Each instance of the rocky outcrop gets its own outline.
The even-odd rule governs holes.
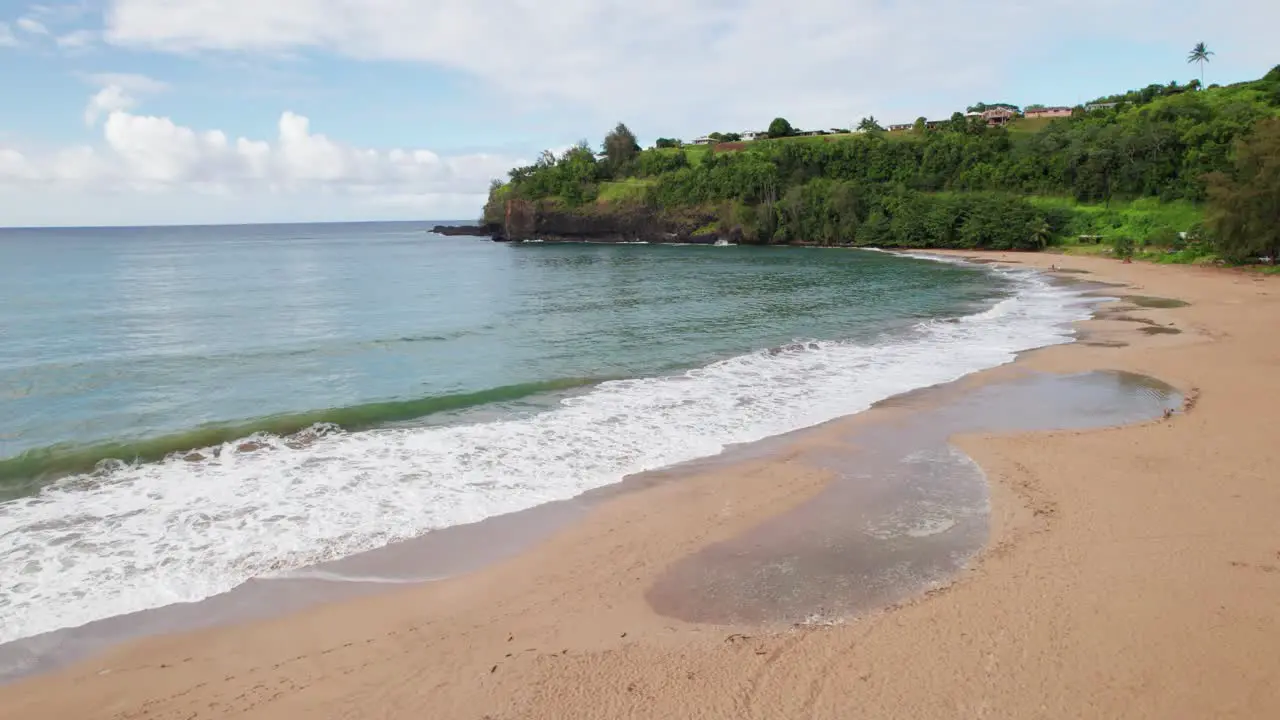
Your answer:
[[[683,208],[676,210],[665,210],[639,205],[590,205],[573,208],[524,200],[506,200],[505,220],[494,239],[502,241],[545,240],[613,243],[690,243],[713,244],[719,240],[737,242],[741,239],[736,232],[720,233],[711,228],[717,218],[714,212],[698,208]]]
[[[493,237],[501,231],[501,226],[494,224],[488,224],[486,225],[436,225],[430,232],[441,235],[452,236]]]

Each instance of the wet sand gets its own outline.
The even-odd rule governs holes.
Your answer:
[[[67,668],[0,688],[0,718],[381,717],[482,718],[719,717],[1270,717],[1280,711],[1280,537],[1275,398],[1280,397],[1280,281],[1208,269],[1128,265],[1102,259],[1017,255],[1021,265],[1065,264],[1077,280],[1125,283],[1127,298],[1081,326],[1081,343],[1031,353],[1016,363],[795,436],[747,447],[737,461],[707,463],[576,510],[533,547],[468,574],[425,585],[393,589],[267,619],[132,642]],[[829,593],[842,580],[853,590],[876,586],[856,573],[886,568],[873,551],[877,543],[894,545],[885,556],[941,572],[890,575],[889,593]],[[1185,395],[1191,410],[1162,420],[1160,411],[1178,400],[1165,386],[1098,371],[1126,371],[1167,382]],[[1124,427],[1008,433],[1013,430],[1135,421]],[[1111,378],[1101,407],[1074,407]],[[923,498],[953,515],[900,510]],[[873,483],[904,467],[913,468],[900,483]],[[1184,308],[1141,300],[1153,297],[1186,300]],[[956,513],[986,501],[991,513]]]
[[[948,438],[961,433],[983,431],[1022,432],[1037,430],[1100,427],[1156,419],[1181,407],[1184,397],[1173,388],[1140,375],[1101,371],[1069,375],[1033,374],[972,387],[947,387],[915,393],[913,410],[893,423],[857,424],[837,423],[804,439],[794,460],[831,473],[832,481],[813,498],[728,541],[714,544],[671,565],[645,595],[656,612],[692,622],[765,626],[838,623],[946,584],[980,552],[988,537],[989,498],[984,473],[968,456],[949,445]]]

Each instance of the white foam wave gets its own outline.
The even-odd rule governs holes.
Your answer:
[[[288,580],[308,580],[341,583],[359,583],[397,585],[406,584],[421,584],[442,579],[445,576],[394,577],[363,575],[351,575],[315,569],[299,569],[278,574],[272,577],[277,579]]]
[[[872,346],[819,340],[743,355],[674,376],[605,382],[586,394],[565,399],[557,408],[531,417],[466,425],[327,434],[302,447],[263,437],[269,449],[238,453],[233,442],[215,457],[194,463],[178,459],[117,469],[87,486],[85,478],[72,478],[36,496],[0,506],[0,642],[129,612],[208,597],[249,579],[340,557],[440,528],[519,510],[619,481],[624,475],[718,453],[729,444],[753,441],[860,411],[881,399],[1011,361],[1019,351],[1068,341],[1070,321],[1087,318],[1089,309],[1078,294],[1025,271],[994,270],[1015,279],[1017,294],[983,312],[954,321],[921,323],[912,334]]]

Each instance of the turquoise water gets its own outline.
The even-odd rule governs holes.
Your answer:
[[[0,591],[0,642],[123,612],[209,596],[246,579],[578,493],[637,471],[716,453],[728,443],[755,440],[861,410],[880,398],[1008,361],[1020,350],[1065,340],[1065,323],[1083,312],[1069,292],[1029,275],[861,251],[693,246],[510,244],[432,235],[418,223],[70,230],[0,230],[0,575],[19,581]]]
[[[509,245],[425,235],[422,224],[384,224],[66,231],[0,231],[0,303],[5,340],[0,350],[0,459],[35,451],[41,456],[21,465],[0,461],[0,478],[11,483],[49,471],[88,470],[104,455],[152,455],[242,437],[257,429],[292,432],[325,420],[355,429],[602,379],[661,373],[803,338],[872,339],[925,318],[955,315],[994,295],[991,277],[974,269],[861,253],[729,248],[574,245]],[[125,440],[119,449],[93,446]],[[209,424],[231,426],[196,431]]]

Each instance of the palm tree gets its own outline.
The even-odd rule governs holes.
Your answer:
[[[1034,247],[1039,250],[1043,250],[1047,247],[1052,236],[1051,229],[1046,221],[1042,220],[1038,222],[1033,221],[1029,227],[1031,234],[1031,241]]]
[[[1209,56],[1216,54],[1209,50],[1204,42],[1197,42],[1189,54],[1187,61],[1189,63],[1199,63],[1201,74],[1201,85],[1203,85],[1204,71],[1204,64],[1210,61]]]

